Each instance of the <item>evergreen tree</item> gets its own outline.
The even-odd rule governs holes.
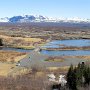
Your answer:
[[[84,68],[84,64],[80,64],[80,62],[77,67],[76,74],[77,79],[76,77],[77,81],[77,85],[79,86],[82,86],[83,82],[83,76]]]
[[[0,39],[0,46],[3,46],[2,39]]]
[[[79,63],[77,67],[73,68],[73,65],[71,65],[68,71],[67,76],[67,82],[69,89],[73,90],[77,90],[77,86],[78,87],[85,85],[89,85],[90,83],[90,67],[89,66],[87,67],[88,66],[83,63],[81,64]]]
[[[77,86],[76,83],[77,85],[76,80],[76,69],[73,69],[73,65],[71,65],[67,74],[67,82],[69,89],[73,90],[77,90]]]
[[[85,85],[88,84],[89,86],[90,82],[90,67],[89,66],[85,68],[84,75],[85,81]]]

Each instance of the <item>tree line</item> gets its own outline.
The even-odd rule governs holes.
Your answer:
[[[72,64],[70,67],[67,74],[67,85],[70,90],[78,90],[79,87],[84,87],[90,84],[90,67],[84,64],[84,62],[80,63],[82,64],[79,63],[77,67],[74,67]]]

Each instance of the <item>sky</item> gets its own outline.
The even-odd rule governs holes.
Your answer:
[[[0,0],[0,18],[3,17],[10,17],[20,15],[41,15],[49,17],[55,17],[60,18],[58,17],[71,18],[75,17],[84,18],[89,18],[90,20],[90,0]]]

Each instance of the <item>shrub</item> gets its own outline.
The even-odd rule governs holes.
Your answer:
[[[3,42],[1,38],[0,41],[0,46],[3,46]]]

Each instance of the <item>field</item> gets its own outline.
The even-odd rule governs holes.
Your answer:
[[[10,72],[12,67],[16,67],[15,66],[14,64],[2,63],[0,63],[0,76],[7,76],[9,72]]]
[[[21,67],[17,66],[17,62],[24,58],[24,57],[28,56],[28,53],[24,53],[12,51],[0,50],[0,90],[42,90],[46,89],[47,90],[51,90],[51,86],[54,84],[50,82],[49,83],[47,75],[53,73],[57,76],[61,75],[62,74],[66,75],[67,72],[70,66],[67,65],[67,61],[67,59],[70,64],[72,61],[76,63],[79,60],[81,60],[85,61],[85,64],[90,65],[90,57],[89,55],[83,56],[66,56],[50,57],[44,61],[46,65],[47,63],[51,66],[52,63],[58,65],[56,64],[61,65],[61,67],[41,67],[37,65],[34,65],[30,68],[25,67]],[[77,39],[90,39],[90,27],[79,27],[63,26],[59,26],[45,25],[47,26],[42,25],[34,24],[36,25],[28,24],[1,24],[0,29],[0,39],[2,39],[3,47],[9,47],[23,49],[34,49],[38,47],[43,45],[52,40],[63,40],[70,39],[68,40]],[[85,47],[81,48],[75,47],[66,47],[62,48],[57,48],[59,49],[53,48],[53,50],[89,50],[90,48],[90,47]],[[52,48],[50,49],[51,48],[47,49],[45,50],[52,50]],[[62,64],[63,62],[63,65],[66,65],[66,66],[62,66]],[[75,61],[76,59],[76,62]],[[61,64],[58,64],[59,63]]]
[[[85,38],[86,39],[90,38],[90,27],[88,26],[84,27],[84,25],[78,26],[78,25],[73,27],[72,25],[64,26],[66,25],[62,26],[64,25],[59,25],[57,22],[55,26],[55,24],[49,24],[48,26],[48,24],[44,26],[44,23],[40,24],[42,23],[38,24],[40,23],[33,24],[31,23],[29,24],[18,24],[20,25],[16,24],[4,24],[6,25],[1,24],[0,29],[0,35],[4,35],[8,36],[8,35],[12,37],[28,37],[41,38],[46,40],[47,39],[48,39],[51,35],[52,39],[56,40],[54,39],[60,39],[58,40],[63,39],[78,39],[82,38],[81,39]]]
[[[11,51],[0,51],[0,75],[3,76],[8,76],[8,74],[16,69],[18,70],[16,66],[16,64],[18,61],[26,56],[26,53],[22,53]]]
[[[29,49],[33,49],[38,46],[43,45],[48,41],[53,40],[63,40],[70,39],[68,40],[77,39],[90,39],[90,27],[88,26],[84,27],[84,25],[78,26],[74,26],[70,25],[66,26],[62,26],[57,23],[54,25],[53,23],[49,24],[46,24],[46,22],[44,27],[44,23],[40,24],[42,23],[38,24],[39,23],[34,24],[30,23],[31,24],[25,24],[21,23],[23,24],[1,24],[0,29],[0,37],[3,41],[3,44],[6,46],[17,48]],[[74,50],[72,49],[77,50],[86,50],[90,49],[90,47],[85,47],[81,48],[75,47],[65,47],[61,49],[58,49],[59,50]],[[50,49],[48,50],[52,50],[52,49]],[[57,50],[55,49],[53,49],[54,50]]]
[[[4,35],[0,35],[0,37],[3,41],[3,44],[6,46],[17,48],[30,49],[34,49],[38,44],[42,44],[43,43],[43,39],[37,38],[33,38],[19,37],[13,37]]]
[[[26,56],[26,53],[22,53],[11,51],[0,51],[0,61],[3,62],[12,62],[13,63],[18,61],[22,58]]]

